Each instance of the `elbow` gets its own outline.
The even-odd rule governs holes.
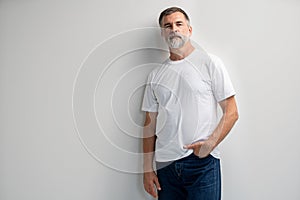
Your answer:
[[[231,114],[232,117],[232,119],[235,123],[239,118],[239,114],[237,110],[236,110]]]
[[[225,114],[226,118],[234,124],[239,118],[239,114],[237,110],[238,109],[233,109],[235,110],[230,110],[232,111],[228,112]]]

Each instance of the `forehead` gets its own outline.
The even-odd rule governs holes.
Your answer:
[[[173,13],[169,15],[163,17],[162,24],[173,23],[179,21],[185,22],[186,20],[186,19],[183,13],[179,12],[174,12],[176,13]]]

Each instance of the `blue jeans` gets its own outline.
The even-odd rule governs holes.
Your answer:
[[[221,200],[221,179],[220,164],[220,160],[215,158],[211,155],[204,158],[200,158],[192,153],[192,154],[187,157],[178,160],[171,163],[163,163],[157,162],[157,173],[161,188],[161,191],[158,191],[159,200]]]

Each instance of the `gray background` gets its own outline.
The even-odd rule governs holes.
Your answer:
[[[300,95],[299,73],[300,31],[300,2],[295,0],[235,0],[219,1],[215,0],[165,1],[157,0],[151,1],[139,0],[117,1],[76,1],[0,0],[0,157],[0,200],[69,199],[112,199],[151,199],[143,190],[141,174],[128,172],[127,167],[139,171],[140,157],[120,156],[119,151],[140,153],[140,139],[123,139],[125,130],[140,130],[139,126],[144,118],[137,108],[130,108],[132,101],[139,105],[142,89],[130,88],[131,93],[122,95],[117,92],[128,91],[127,84],[115,84],[116,92],[113,97],[121,102],[130,102],[125,110],[121,110],[113,121],[110,116],[114,109],[118,109],[118,101],[111,104],[112,109],[105,110],[106,96],[113,87],[96,79],[88,82],[88,74],[92,77],[93,72],[97,72],[95,78],[99,77],[101,70],[101,52],[89,57],[98,45],[115,34],[136,28],[156,26],[159,12],[168,6],[175,5],[181,6],[189,13],[194,30],[193,39],[208,51],[221,57],[227,67],[237,92],[237,98],[240,114],[240,119],[228,138],[222,144],[223,200],[231,200],[300,199],[299,125],[300,121],[298,104]],[[107,73],[104,80],[127,81],[121,77],[131,68],[122,68],[122,62],[134,66],[150,63],[147,57],[128,55],[112,66],[113,71]],[[105,48],[104,55],[114,55],[114,49],[123,48],[146,41],[159,41],[159,36],[154,36],[151,31],[145,33],[145,38],[121,42],[114,39],[111,48]],[[139,68],[123,78],[132,77],[135,81],[132,85],[140,86],[146,74],[153,66]],[[95,124],[95,119],[106,120],[103,132],[111,139],[112,144],[105,140],[103,135],[92,135],[95,131],[102,132]],[[83,66],[99,66],[99,71],[91,71],[83,77],[84,71],[78,71]],[[155,59],[156,51],[148,50],[137,52],[151,55]],[[95,94],[94,102],[90,95],[86,98],[84,91],[91,91],[88,95]],[[135,123],[126,123],[128,119],[128,112]],[[111,148],[113,143],[120,149]],[[137,56],[140,62],[135,64]]]

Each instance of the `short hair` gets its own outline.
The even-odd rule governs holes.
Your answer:
[[[178,7],[171,7],[169,8],[168,8],[161,12],[160,16],[159,17],[159,25],[162,26],[162,22],[163,18],[164,17],[168,15],[172,14],[176,12],[179,12],[183,14],[188,22],[189,24],[190,20],[188,16],[185,11]]]

